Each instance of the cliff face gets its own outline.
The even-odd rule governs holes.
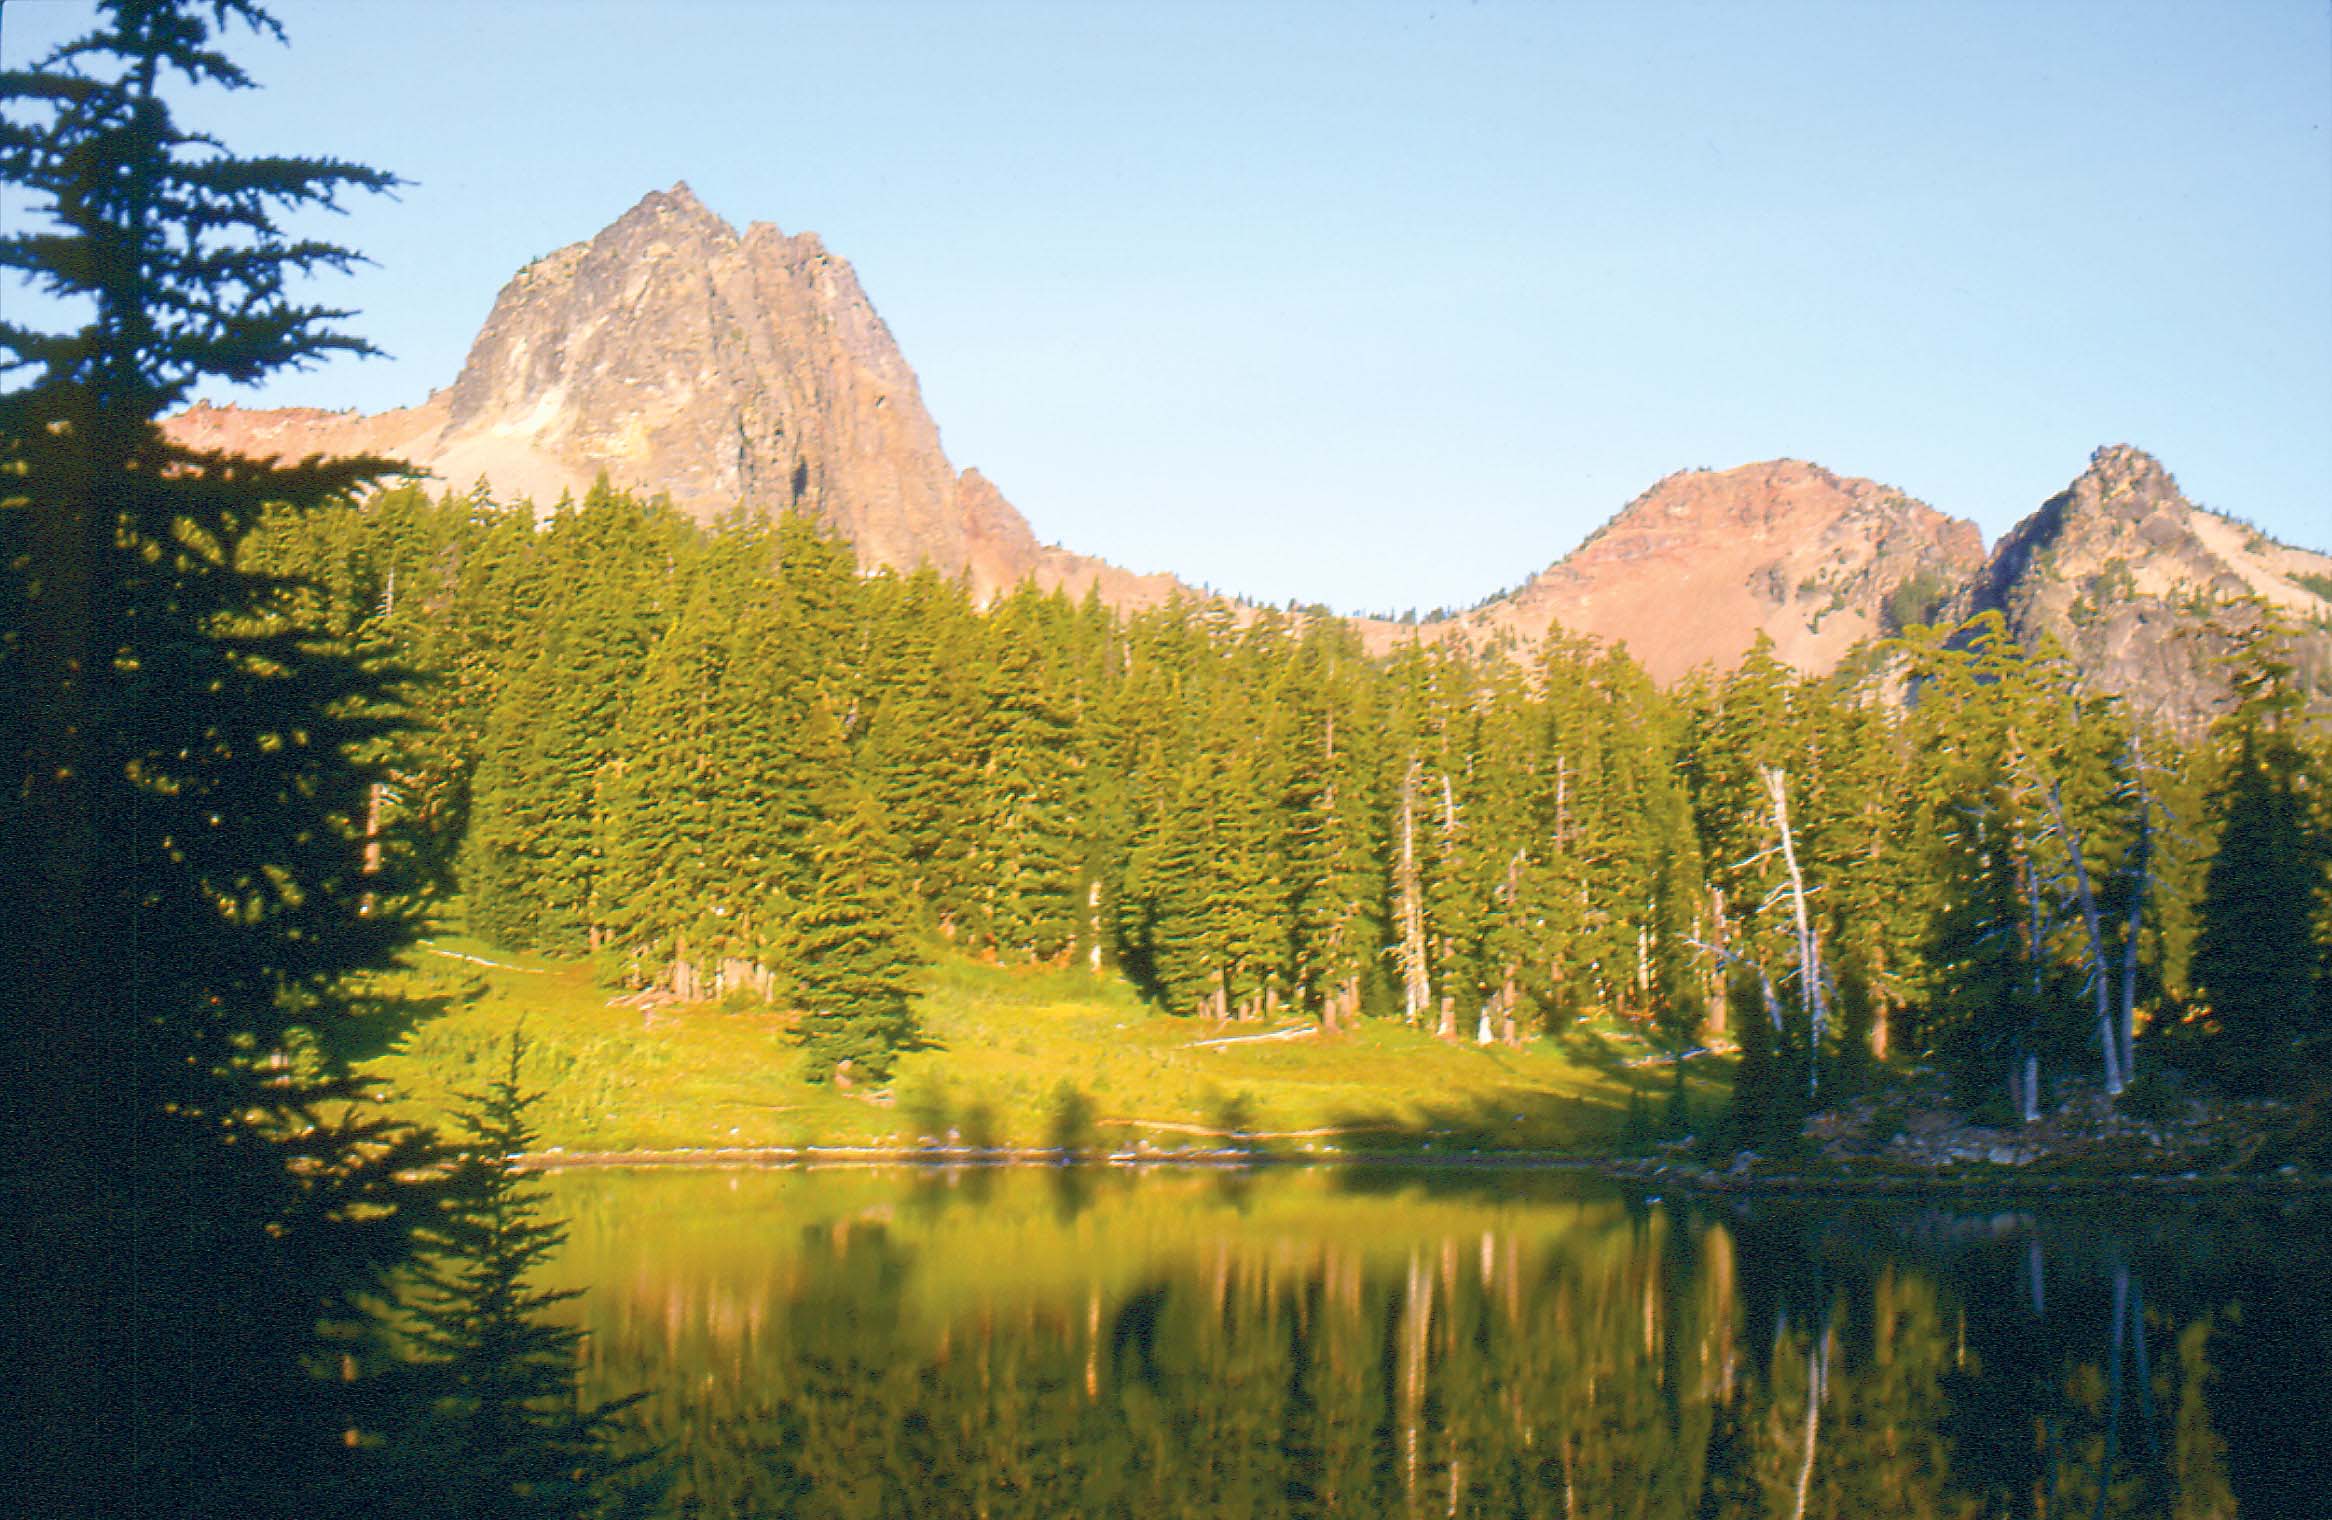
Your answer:
[[[1873,481],[1842,477],[1798,460],[1777,460],[1720,471],[1682,472],[1657,482],[1580,547],[1509,596],[1452,619],[1419,626],[1418,636],[1485,643],[1509,636],[1529,644],[1554,625],[1626,648],[1658,681],[1672,681],[1699,665],[1731,666],[1761,631],[1773,640],[1779,657],[1804,671],[1827,672],[1859,640],[1893,629],[1897,617],[1924,617],[1984,561],[1978,529]],[[1407,628],[1380,622],[1367,625],[1371,642],[1381,646],[1407,636]]]
[[[273,455],[363,450],[403,457],[458,488],[482,476],[504,497],[532,496],[542,506],[606,473],[616,484],[664,494],[701,521],[739,510],[763,516],[798,507],[845,534],[867,565],[931,565],[988,593],[1028,578],[1136,606],[1162,600],[1175,583],[1044,546],[990,482],[950,465],[911,369],[849,266],[809,233],[789,236],[762,222],[739,234],[680,185],[648,196],[598,235],[529,264],[504,287],[454,383],[421,406],[375,415],[196,407],[170,424],[191,445]]]
[[[1954,617],[1997,609],[2022,644],[2053,637],[2099,689],[2121,696],[2136,711],[2193,733],[2228,706],[2227,682],[2220,662],[2257,618],[2253,597],[2265,602],[2298,628],[2300,673],[2320,694],[2332,690],[2332,639],[2320,624],[2332,611],[2332,556],[2277,544],[2243,525],[2192,505],[2154,457],[2124,444],[2097,449],[2086,471],[2002,538],[1980,574],[1947,606]]]

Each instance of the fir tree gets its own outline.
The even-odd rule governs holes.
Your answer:
[[[2219,1031],[2217,1063],[2234,1085],[2275,1092],[2289,1087],[2298,1073],[2301,1043],[2322,1034],[2323,1014],[2317,1006],[2315,920],[2324,883],[2325,850],[2312,831],[2307,790],[2312,779],[2299,729],[2303,721],[2287,658],[2264,639],[2254,644],[2238,683],[2241,700],[2217,732],[2225,754],[2223,775],[2209,801],[2219,840],[2205,881],[2191,975]]]
[[[790,945],[800,1023],[797,1031],[809,1054],[806,1070],[812,1081],[840,1075],[852,1080],[883,1081],[916,1030],[911,1005],[916,961],[908,912],[896,893],[900,865],[873,799],[861,790],[838,808],[811,838],[816,882],[791,923]]]
[[[877,603],[869,615],[876,639],[869,653],[869,718],[858,753],[858,765],[893,826],[913,891],[950,932],[968,921],[974,909],[977,843],[974,810],[978,802],[981,645],[983,630],[963,594],[927,567],[904,579],[880,577],[870,586]]]
[[[1728,967],[1726,985],[1730,1020],[1740,1044],[1728,1119],[1735,1143],[1743,1148],[1772,1151],[1787,1145],[1798,1132],[1804,1087],[1787,1060],[1783,1032],[1774,1026],[1772,991],[1754,966],[1736,961]]]
[[[1025,592],[999,614],[997,659],[986,687],[988,729],[976,832],[981,861],[978,893],[985,936],[1000,950],[1019,956],[1048,960],[1064,952],[1077,936],[1079,840],[1070,807],[1076,763],[1074,722],[1060,700],[1042,653],[1043,623],[1029,593]]]
[[[552,1311],[581,1292],[542,1289],[535,1279],[566,1239],[565,1224],[545,1216],[546,1190],[517,1161],[537,1144],[528,1112],[542,1095],[521,1090],[526,1044],[521,1029],[512,1033],[505,1066],[483,1093],[461,1095],[453,1167],[442,1202],[422,1233],[425,1254],[403,1305],[410,1378],[427,1400],[420,1427],[403,1433],[400,1505],[415,1515],[595,1517],[646,1513],[657,1496],[648,1450],[619,1453],[628,1436],[622,1412],[643,1395],[586,1406],[579,1399],[582,1332],[557,1322]]]
[[[16,382],[0,403],[0,708],[9,714],[0,850],[10,877],[5,949],[16,997],[0,1027],[9,1081],[0,1151],[12,1211],[8,1364],[22,1369],[14,1415],[42,1437],[13,1452],[10,1502],[28,1513],[290,1514],[337,1504],[363,1476],[366,1448],[344,1443],[349,1389],[313,1376],[321,1321],[359,1318],[359,1295],[409,1247],[408,1189],[393,1180],[422,1150],[360,1115],[328,1121],[320,1106],[353,1093],[274,1066],[296,1029],[332,1015],[344,977],[381,961],[411,931],[396,848],[369,871],[362,824],[392,710],[387,679],[302,615],[298,588],[236,568],[237,551],[274,501],[312,510],[383,471],[370,459],[280,467],[176,449],[154,424],[205,380],[245,383],[365,344],[331,325],[343,314],[293,300],[293,280],[350,263],[346,249],[284,235],[278,217],[394,183],[385,173],[326,160],[241,157],[175,122],[172,104],[200,91],[252,83],[219,45],[231,29],[281,35],[249,0],[111,0],[90,33],[0,83],[0,174],[26,198],[0,242],[0,265],[64,300],[83,325],[57,333],[0,320],[0,364]]]
[[[733,783],[723,765],[726,734],[715,722],[726,645],[719,585],[706,576],[690,593],[687,603],[652,651],[629,700],[601,800],[602,905],[599,915],[634,982],[670,982],[683,998],[693,995],[703,957],[715,949],[716,927],[741,907],[725,900],[741,875],[724,855],[715,827],[723,792]]]

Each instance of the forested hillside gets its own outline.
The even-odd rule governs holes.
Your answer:
[[[1751,1099],[1801,1109],[1886,1057],[1930,1058],[1986,1092],[2010,1082],[2025,1105],[2067,1074],[2120,1088],[2164,1049],[2263,1082],[2321,1029],[2326,944],[2324,744],[2294,704],[2272,638],[2252,638],[2239,672],[2245,703],[2197,746],[2143,730],[2052,649],[2017,648],[1997,614],[1950,631],[1916,628],[1819,679],[1795,674],[1761,643],[1735,670],[1661,690],[1626,655],[1563,636],[1483,653],[1413,643],[1372,659],[1343,621],[1182,601],[1129,615],[1025,588],[984,606],[934,572],[861,574],[848,547],[797,516],[711,528],[603,486],[537,520],[531,504],[398,490],[348,514],[287,519],[256,556],[309,579],[333,628],[409,671],[416,728],[376,809],[381,848],[421,851],[461,890],[473,929],[507,946],[595,958],[611,981],[797,1011],[817,1069],[879,1081],[912,1026],[908,973],[936,943],[1004,961],[1117,967],[1167,1014],[1225,1019],[1406,1020],[1452,1039],[1521,1042],[1593,1013],[1635,1020],[1666,1049],[1738,1041]],[[2212,859],[2222,837],[2284,863],[2273,911]],[[2212,956],[2271,921],[2296,947]]]

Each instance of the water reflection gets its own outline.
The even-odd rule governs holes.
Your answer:
[[[1250,1176],[1018,1172],[947,1175],[842,1171],[573,1175],[558,1181],[558,1204],[575,1222],[561,1274],[587,1284],[594,1396],[648,1386],[647,1425],[680,1462],[676,1511],[703,1516],[2295,1516],[2324,1512],[2311,1446],[2330,1425],[2324,1213],[2314,1207],[2225,1211],[2151,1204],[2142,1215],[1650,1204],[1576,1176],[1431,1177],[1272,1171]]]

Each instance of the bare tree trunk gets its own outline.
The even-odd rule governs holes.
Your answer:
[[[2096,1016],[2103,1057],[2105,1086],[2109,1095],[2119,1095],[2126,1081],[2121,1045],[2114,1027],[2110,981],[2103,940],[2102,923],[2078,838],[2062,811],[2059,784],[2051,777],[2045,793],[2054,824],[2065,845],[2074,874],[2076,890],[2089,945]]]
[[[1781,1004],[1770,978],[1760,965],[1758,971],[1762,996],[1768,1019],[1776,1036],[1782,1036],[1785,1032],[1785,1022]]]
[[[1711,1045],[1723,1039],[1729,1032],[1729,1004],[1724,985],[1724,976],[1720,974],[1709,997],[1705,1028]],[[1721,888],[1711,887],[1712,942],[1717,948],[1721,959],[1728,943],[1728,929],[1724,905],[1724,894]]]
[[[1088,969],[1097,975],[1103,967],[1103,951],[1100,912],[1101,882],[1097,879],[1088,883],[1087,897]]]
[[[2116,1033],[2121,1045],[2121,1063],[2125,1080],[2135,1080],[2134,1011],[2138,979],[2141,929],[2151,881],[2152,825],[2152,799],[2144,784],[2142,742],[2133,734],[2130,751],[2133,780],[2137,798],[2137,832],[2129,874],[2131,878],[2130,903],[2125,925],[2120,1006]]]
[[[1799,951],[1801,988],[1808,1016],[1809,1040],[1808,1097],[1817,1097],[1820,1054],[1827,1027],[1818,942],[1810,921],[1803,878],[1794,849],[1794,838],[1788,815],[1785,772],[1779,767],[1764,767],[1761,772],[1768,793],[1790,883]]]
[[[2031,1047],[2030,1020],[2037,1020],[2043,995],[2045,927],[2040,893],[2031,868],[2030,856],[2018,838],[2018,872],[2028,911],[2027,957],[2031,981],[2031,1011],[2027,1027],[2017,1031],[2018,1053],[2011,1056],[2011,1093],[2017,1093],[2018,1071],[2021,1065],[2023,1087],[2016,1099],[2022,1121],[2029,1124],[2038,1121],[2038,1055]]]
[[[1397,953],[1402,971],[1405,1021],[1415,1025],[1432,1002],[1424,935],[1422,897],[1415,848],[1416,790],[1422,764],[1412,757],[1404,776],[1400,799],[1400,841],[1397,882],[1399,933]]]

